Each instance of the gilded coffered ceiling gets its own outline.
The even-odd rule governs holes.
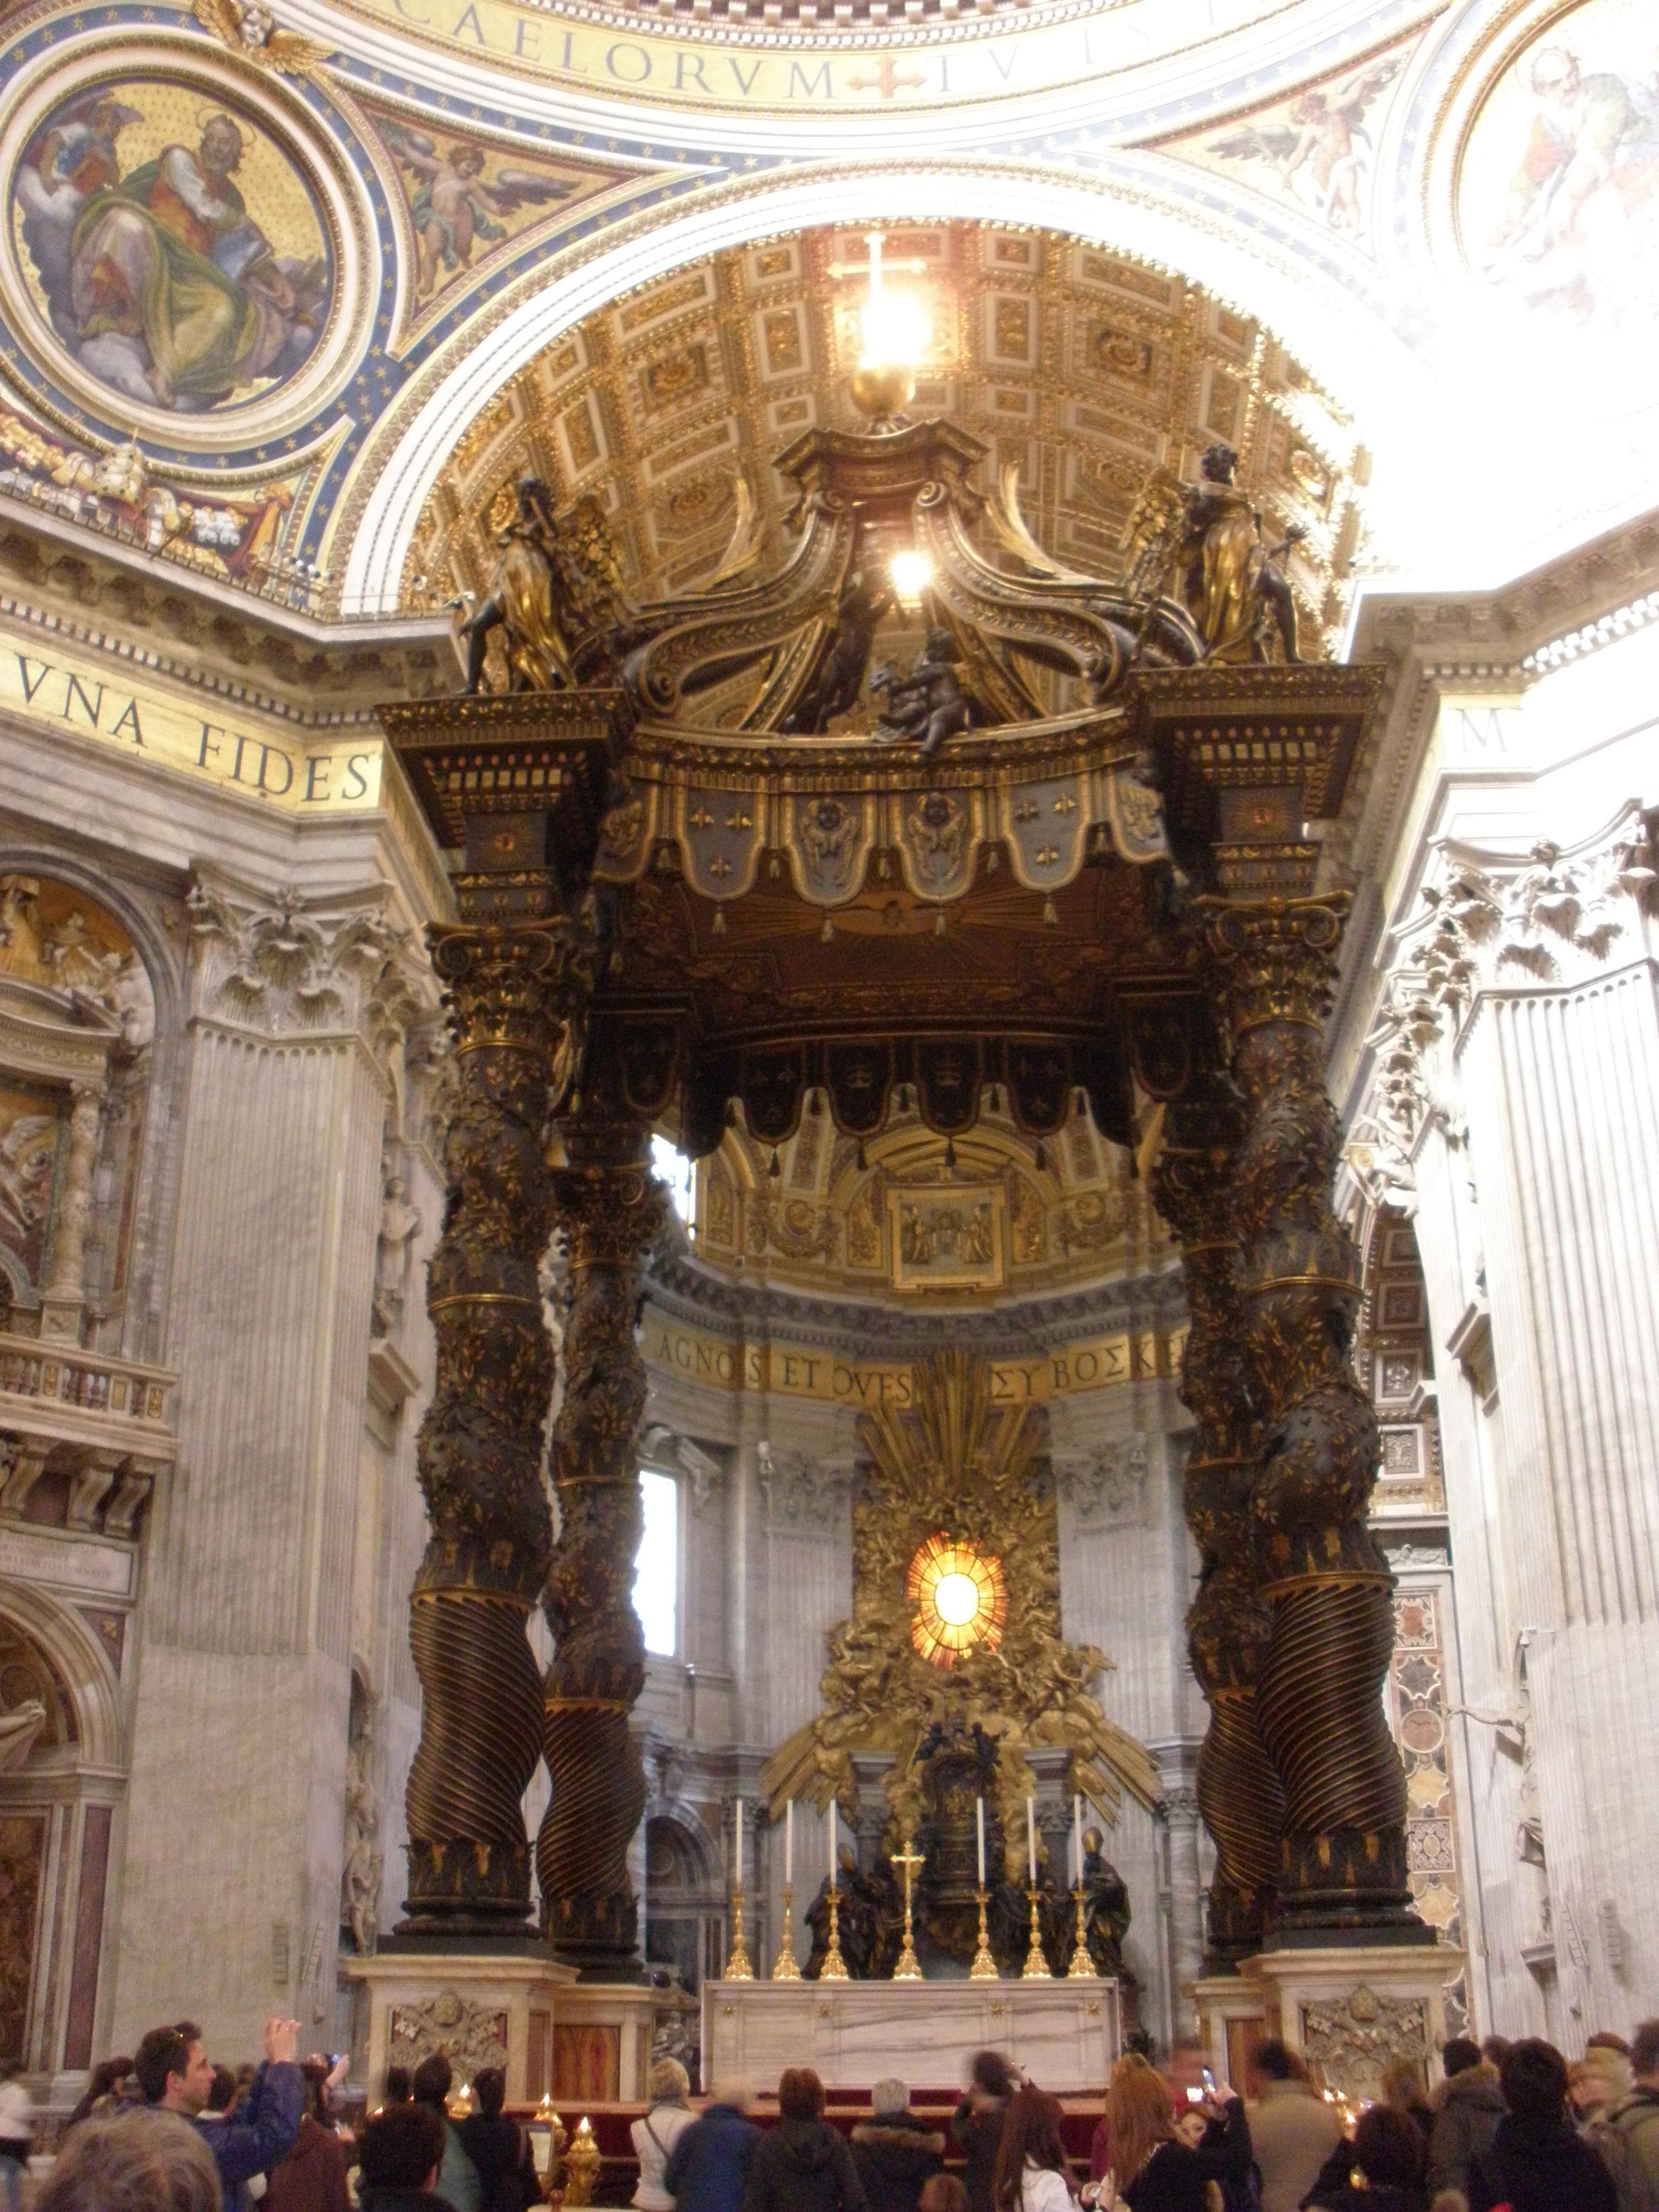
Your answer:
[[[1074,1288],[1137,1271],[1165,1249],[1169,1238],[1128,1152],[1102,1137],[1079,1103],[1059,1134],[1036,1145],[989,1103],[975,1128],[948,1145],[901,1107],[883,1132],[861,1146],[837,1132],[823,1103],[803,1115],[797,1135],[773,1149],[734,1127],[697,1172],[694,1240],[702,1261],[724,1274],[783,1282],[823,1293],[918,1304],[969,1304],[996,1295]]]
[[[1038,541],[1063,562],[1110,577],[1119,571],[1124,529],[1142,483],[1158,465],[1190,478],[1203,446],[1220,436],[1235,444],[1271,538],[1297,524],[1308,533],[1289,560],[1310,651],[1334,643],[1361,524],[1355,489],[1366,470],[1351,422],[1267,330],[1175,275],[1053,233],[961,224],[888,228],[884,252],[895,280],[925,303],[931,330],[912,416],[949,416],[989,449],[981,482],[1018,460],[1024,514]],[[866,249],[862,234],[826,228],[723,253],[621,299],[563,337],[520,374],[466,432],[425,506],[404,572],[405,601],[433,606],[484,586],[517,477],[539,475],[563,498],[597,494],[636,597],[682,587],[713,570],[734,526],[739,478],[750,485],[775,561],[784,553],[793,487],[771,467],[771,458],[811,427],[856,424],[845,386],[857,354]]]

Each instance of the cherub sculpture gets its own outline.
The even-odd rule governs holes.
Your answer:
[[[879,744],[919,740],[921,758],[932,758],[945,738],[967,729],[971,717],[970,702],[957,673],[962,652],[950,629],[937,628],[929,629],[924,650],[902,677],[890,668],[879,669],[872,678],[872,690],[886,693],[886,704],[873,737]]]

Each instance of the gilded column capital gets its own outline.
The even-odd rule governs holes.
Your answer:
[[[1250,905],[1208,896],[1193,901],[1192,914],[1216,973],[1218,1006],[1229,1041],[1235,1052],[1246,1034],[1265,1024],[1290,1024],[1321,1032],[1333,1003],[1337,954],[1351,899],[1346,892],[1336,891],[1304,898],[1273,899]]]

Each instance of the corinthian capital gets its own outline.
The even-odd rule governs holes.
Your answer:
[[[1234,1043],[1252,1030],[1268,1024],[1286,1024],[1321,1030],[1332,1003],[1342,928],[1351,901],[1345,892],[1334,892],[1316,896],[1244,905],[1210,897],[1195,902],[1211,959],[1215,963],[1223,1018]]]
[[[1632,803],[1607,826],[1575,848],[1540,840],[1523,859],[1448,844],[1446,881],[1425,893],[1436,915],[1433,933],[1420,958],[1428,994],[1460,1023],[1482,992],[1582,983],[1611,964],[1639,954],[1655,872],[1645,822],[1640,809]]]
[[[289,886],[270,893],[204,867],[198,871],[187,897],[192,929],[191,1011],[194,1017],[262,1036],[355,1033],[376,1054],[401,1039],[430,996],[412,934],[388,914],[391,893],[386,885],[312,898]]]

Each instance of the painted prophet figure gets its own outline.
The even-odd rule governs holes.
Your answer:
[[[138,109],[101,94],[64,109],[34,137],[13,188],[54,331],[86,370],[125,397],[179,413],[203,412],[291,376],[308,357],[326,319],[331,285],[327,258],[279,254],[253,216],[234,179],[247,146],[243,129],[228,113],[213,112],[201,123],[197,145],[169,144],[156,157],[121,174],[118,138],[141,116]]]

